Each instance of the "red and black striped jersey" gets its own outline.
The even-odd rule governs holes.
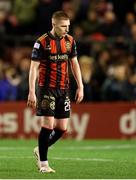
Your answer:
[[[69,61],[72,57],[77,56],[76,44],[75,41],[72,36],[68,35],[64,36],[66,37],[58,38],[55,37],[49,32],[45,34],[38,38],[34,45],[31,58],[34,61],[40,61],[38,82],[39,86],[44,86],[47,88],[68,89],[69,87],[68,64],[68,59]]]

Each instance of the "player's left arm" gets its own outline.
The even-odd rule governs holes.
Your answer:
[[[73,56],[75,57],[72,57],[70,62],[72,73],[77,83],[77,87],[75,99],[76,101],[76,103],[80,103],[83,99],[84,93],[83,89],[83,85],[81,73],[79,64],[77,58],[77,56]]]

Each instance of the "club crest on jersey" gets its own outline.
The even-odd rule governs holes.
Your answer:
[[[41,108],[44,109],[48,108],[49,106],[49,101],[47,99],[43,99],[45,100],[42,100],[41,104]]]
[[[66,41],[66,46],[67,52],[70,52],[71,48],[71,43],[68,41]]]

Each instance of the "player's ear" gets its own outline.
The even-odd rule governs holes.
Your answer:
[[[52,19],[52,26],[55,27],[55,21],[56,20]]]
[[[52,23],[52,26],[55,27],[55,23]]]

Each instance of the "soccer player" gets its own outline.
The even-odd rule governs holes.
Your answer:
[[[83,86],[80,68],[77,58],[76,43],[72,36],[68,35],[70,21],[68,15],[62,11],[58,11],[53,14],[52,19],[52,30],[44,34],[35,42],[32,52],[31,63],[29,75],[29,92],[27,106],[34,108],[36,107],[36,112],[37,116],[41,116],[41,128],[38,139],[38,147],[34,151],[37,157],[38,165],[40,172],[47,173],[55,172],[49,165],[47,156],[48,152],[48,147],[55,143],[64,133],[67,129],[67,125],[70,114],[69,84],[68,66],[68,62],[70,62],[71,68],[77,84],[76,96],[75,97],[76,103],[80,103],[83,98]],[[35,92],[37,75],[38,75],[37,93]]]

